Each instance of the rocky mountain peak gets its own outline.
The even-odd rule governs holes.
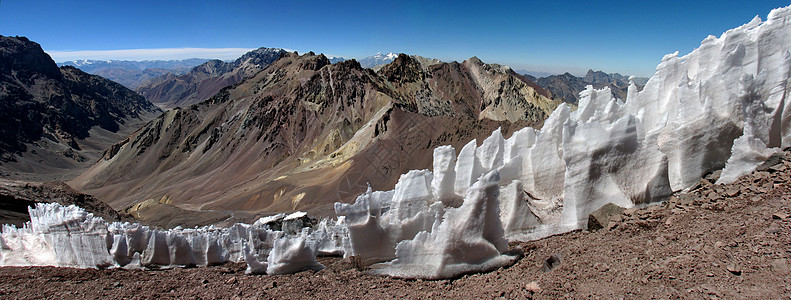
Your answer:
[[[419,61],[408,55],[401,53],[390,63],[384,66],[379,72],[386,77],[388,81],[401,83],[414,82],[422,80],[424,76],[423,74],[421,65]]]
[[[31,41],[24,37],[7,37],[0,35],[0,74],[11,76],[12,72],[16,78],[26,84],[31,84],[35,78],[56,79],[62,78],[59,69],[53,60],[43,50],[39,44]]]
[[[611,84],[620,85],[623,83],[620,78],[616,78],[602,71],[597,71],[589,70],[583,79],[586,82],[593,84]],[[620,74],[617,75],[620,77]]]
[[[478,56],[474,56],[464,61],[470,63],[477,65],[484,65],[484,62],[477,57]]]
[[[272,48],[262,47],[246,53],[231,63],[218,60],[212,60],[195,67],[186,74],[175,76],[168,74],[152,79],[138,87],[137,91],[150,101],[164,108],[171,108],[179,106],[187,106],[198,103],[210,98],[222,89],[235,84],[254,75],[273,62],[285,55],[296,55],[279,48]]]
[[[357,70],[362,71],[363,69],[361,65],[358,61],[354,59],[349,59],[351,60],[346,60],[339,62],[335,63],[334,66],[340,70]]]
[[[309,70],[316,71],[327,65],[331,64],[330,60],[323,54],[317,55],[312,51],[302,56],[308,59],[301,60],[300,65],[300,70]]]
[[[267,65],[273,61],[279,59],[284,53],[288,53],[284,50],[279,48],[272,48],[262,47],[246,53],[239,58],[234,62],[236,65],[240,65],[244,63],[258,65]]]

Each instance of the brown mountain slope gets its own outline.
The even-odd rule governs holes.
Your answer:
[[[184,107],[204,101],[225,87],[233,85],[255,74],[280,57],[286,51],[274,48],[260,48],[249,52],[232,62],[224,62],[220,60],[212,60],[195,67],[185,74],[180,75],[168,74],[153,78],[137,87],[137,91],[147,99],[160,107],[168,109],[176,107]]]
[[[392,188],[399,175],[411,169],[430,167],[433,147],[449,143],[458,149],[471,139],[485,137],[500,125],[508,135],[515,129],[542,122],[559,103],[540,95],[504,67],[487,65],[474,58],[462,63],[424,65],[404,54],[377,73],[352,60],[332,65],[325,56],[310,53],[305,55],[287,54],[253,77],[221,92],[201,104],[168,112],[108,151],[104,159],[71,183],[76,189],[92,194],[118,208],[124,208],[147,199],[168,195],[174,204],[184,208],[259,211],[307,210],[320,214],[330,214],[334,201],[351,201],[370,184],[375,190]]]

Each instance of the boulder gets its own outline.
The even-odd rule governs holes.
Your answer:
[[[625,208],[620,207],[612,203],[608,203],[600,208],[589,215],[588,222],[588,230],[596,230],[604,228],[607,228],[611,220],[616,216],[620,216],[623,212]]]

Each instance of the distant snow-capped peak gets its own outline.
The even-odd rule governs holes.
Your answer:
[[[389,52],[386,54],[379,52],[373,56],[369,56],[358,60],[362,66],[368,68],[389,63],[396,59],[398,56],[398,54],[391,52]]]
[[[394,60],[396,57],[397,59],[398,54],[392,52],[386,53],[388,54],[383,54],[380,52],[378,52],[374,57],[375,59],[390,60]]]

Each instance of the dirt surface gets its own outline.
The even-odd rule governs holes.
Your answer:
[[[214,267],[159,270],[88,270],[46,267],[0,267],[0,298],[232,298],[292,298],[306,296],[320,299],[339,298],[396,298],[419,299],[444,298],[486,299],[497,298],[525,298],[554,299],[563,297],[584,298],[738,298],[787,299],[791,296],[791,186],[791,163],[782,159],[779,164],[745,177],[731,185],[713,185],[705,179],[689,193],[678,195],[659,205],[625,211],[603,229],[596,231],[578,231],[530,242],[511,244],[525,249],[525,256],[514,265],[488,273],[467,275],[453,280],[426,281],[396,279],[371,275],[357,269],[350,259],[320,258],[326,269],[279,276],[244,276],[245,264],[229,264]]]

